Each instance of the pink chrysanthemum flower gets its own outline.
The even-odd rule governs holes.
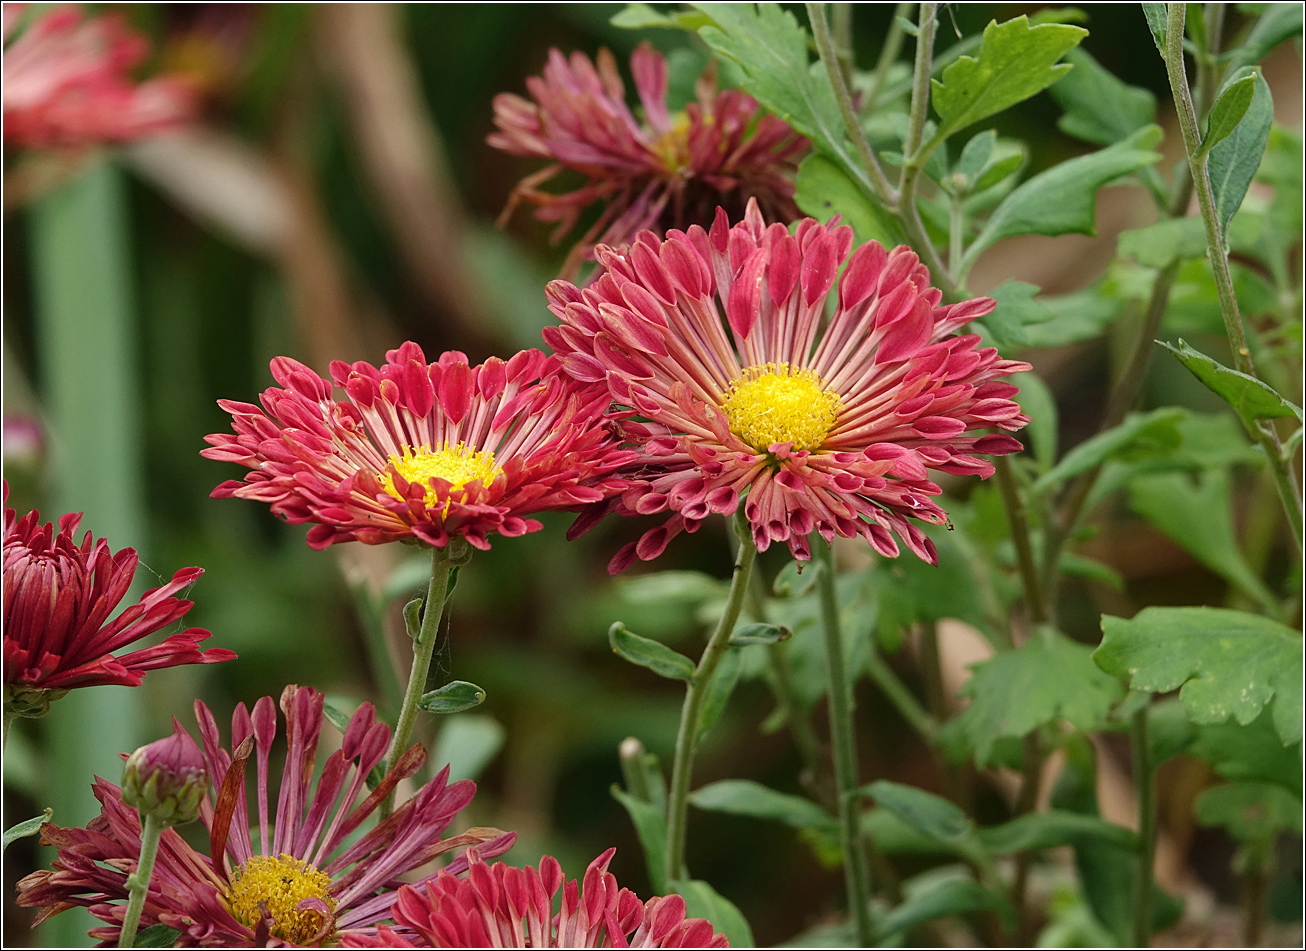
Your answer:
[[[189,118],[196,108],[190,87],[177,77],[161,77],[137,84],[129,72],[149,55],[147,43],[113,14],[86,19],[77,5],[59,5],[44,11],[28,13],[29,4],[7,2],[3,7],[3,135],[5,142],[40,148],[82,146],[108,142],[124,142],[177,125]],[[14,37],[23,17],[31,16],[31,22]]]
[[[760,114],[757,102],[738,90],[718,91],[712,70],[699,78],[696,101],[674,116],[667,107],[668,73],[666,60],[645,42],[632,54],[631,68],[645,121],[637,121],[626,104],[624,86],[611,53],[601,49],[596,65],[578,51],[568,59],[552,48],[542,76],[527,79],[531,101],[509,93],[494,98],[495,122],[499,131],[488,136],[488,144],[515,155],[548,159],[553,163],[522,181],[513,192],[501,221],[506,220],[521,200],[536,206],[537,219],[558,222],[555,242],[572,229],[581,211],[598,200],[606,203],[604,212],[569,257],[563,275],[571,276],[594,244],[625,245],[637,232],[709,223],[714,209],[723,204],[740,214],[751,197],[774,219],[790,220],[797,217],[792,176],[809,144],[778,117]],[[558,195],[538,188],[565,169],[590,179],[583,186]]]
[[[195,627],[170,636],[159,644],[114,656],[114,652],[179,621],[194,604],[176,596],[204,573],[198,566],[178,570],[169,583],[146,592],[139,601],[108,620],[130,588],[139,558],[132,548],[113,553],[106,539],[95,540],[89,531],[76,541],[81,513],[62,515],[57,531],[52,523],[40,524],[37,510],[20,517],[8,505],[8,482],[4,483],[3,599],[4,697],[6,715],[42,716],[50,701],[72,688],[100,685],[138,686],[149,670],[194,663],[213,663],[235,659],[235,652],[217,647],[203,652],[196,646],[211,636],[208,631]]]
[[[612,505],[624,514],[675,513],[670,520],[619,553],[610,569],[621,570],[635,557],[654,559],[680,530],[694,531],[708,515],[733,513],[746,493],[745,511],[759,550],[784,541],[798,560],[810,558],[807,534],[864,536],[878,553],[892,557],[899,553],[894,534],[922,559],[935,563],[934,546],[910,519],[943,525],[947,514],[930,498],[940,493],[927,470],[987,477],[994,468],[974,453],[1007,454],[1022,447],[1008,434],[966,434],[978,429],[1018,430],[1028,422],[1013,399],[1017,388],[996,378],[1030,368],[952,331],[993,309],[995,301],[984,297],[944,307],[916,255],[903,245],[890,251],[871,241],[850,255],[852,229],[805,219],[791,236],[783,224],[766,225],[752,202],[747,217],[732,228],[720,209],[710,233],[699,227],[669,232],[665,242],[645,231],[625,254],[601,246],[595,254],[604,274],[585,291],[560,280],[548,285],[550,308],[564,323],[545,330],[545,341],[563,356],[567,370],[582,381],[605,381],[617,402],[633,408],[650,422],[627,425],[632,439],[643,444],[644,478]],[[846,259],[832,315],[823,320],[828,296]]]
[[[577,383],[561,371],[559,359],[532,349],[471,368],[462,353],[448,352],[429,366],[419,346],[410,342],[387,354],[387,365],[332,363],[332,379],[349,397],[348,403],[332,399],[332,384],[290,357],[272,360],[272,376],[285,387],[265,390],[260,407],[231,401],[219,402],[234,418],[235,434],[208,435],[207,458],[238,463],[252,470],[243,482],[227,481],[212,496],[248,498],[271,503],[273,512],[292,524],[316,522],[307,539],[314,549],[352,540],[375,544],[412,537],[441,549],[460,536],[476,548],[487,549],[489,533],[516,536],[542,528],[529,514],[549,509],[574,509],[611,496],[626,484],[608,475],[634,457],[619,447],[618,433],[606,416],[610,403],[605,386]]]
[[[363,704],[347,724],[340,749],[330,754],[314,788],[314,767],[323,719],[323,695],[312,689],[291,685],[282,694],[287,751],[274,810],[269,806],[269,759],[278,729],[273,698],[262,697],[250,712],[240,703],[231,718],[234,756],[221,747],[217,722],[202,701],[195,702],[205,765],[214,788],[200,803],[200,818],[210,833],[209,854],[198,853],[172,827],[164,831],[140,926],[162,924],[178,930],[178,946],[327,946],[350,934],[375,934],[376,923],[389,918],[401,876],[458,847],[475,844],[495,856],[511,847],[516,834],[477,828],[450,839],[440,838],[458,812],[472,799],[476,787],[469,779],[448,784],[448,768],[361,837],[354,834],[399,781],[419,771],[426,756],[420,745],[408,749],[370,793],[364,781],[385,755],[391,730],[377,720],[372,704]],[[120,788],[98,777],[92,789],[102,805],[101,815],[84,828],[42,827],[42,842],[59,849],[53,869],[35,872],[19,882],[19,905],[43,908],[37,923],[69,907],[83,905],[107,925],[90,931],[91,936],[115,944],[126,907],[128,875],[134,870],[141,846],[138,811],[124,804]],[[246,765],[252,754],[256,765],[256,809],[246,799]],[[446,866],[443,874],[458,874],[469,867],[465,854]]]
[[[465,880],[444,872],[420,885],[401,888],[393,908],[397,929],[380,926],[375,937],[346,935],[344,945],[353,947],[508,948],[582,948],[615,947],[648,948],[729,948],[726,936],[714,933],[711,923],[704,919],[686,919],[686,904],[681,896],[655,897],[644,903],[629,889],[620,888],[607,867],[616,849],[608,849],[588,866],[582,884],[565,878],[557,860],[546,855],[537,867],[521,869],[501,863],[484,864],[474,847],[467,849],[472,864]],[[555,915],[552,902],[561,888],[561,908]]]

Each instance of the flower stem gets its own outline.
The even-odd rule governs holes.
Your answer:
[[[142,841],[137,867],[127,880],[128,900],[118,945],[121,949],[133,947],[153,871],[162,833],[165,827],[162,821],[155,816],[146,814],[143,818]]]
[[[864,109],[873,110],[877,104],[889,72],[900,53],[904,35],[901,21],[909,15],[911,3],[903,2],[896,5],[877,63]]]
[[[423,608],[421,624],[413,643],[414,655],[407,685],[386,762],[390,765],[394,764],[405,749],[413,730],[418,709],[417,704],[423,695],[435,646],[438,639],[438,630],[445,603],[452,561],[448,549],[432,548],[431,576],[426,599]],[[396,791],[392,789],[381,807],[381,819],[387,817],[392,810]]]
[[[667,820],[667,876],[673,883],[688,878],[684,860],[688,794],[703,705],[711,679],[727,648],[729,639],[742,610],[757,552],[741,505],[734,516],[733,524],[741,542],[736,556],[732,580],[725,608],[687,687],[676,743]]]
[[[871,946],[873,930],[870,912],[870,872],[866,854],[861,842],[858,808],[858,774],[853,715],[853,698],[845,667],[836,593],[832,548],[814,537],[813,550],[817,565],[824,645],[827,660],[830,730],[839,807],[839,816],[848,900],[855,923],[859,946]]]
[[[1052,618],[1052,612],[1045,597],[1038,570],[1035,564],[1026,509],[1008,457],[1002,456],[994,460],[999,489],[1006,509],[1029,613],[1029,619],[1032,624],[1044,624]]]
[[[1133,944],[1137,947],[1149,947],[1152,930],[1152,886],[1157,818],[1157,805],[1154,790],[1154,773],[1148,738],[1148,708],[1144,707],[1133,715],[1131,726],[1131,744],[1135,787],[1137,796],[1139,820],[1137,862],[1134,886],[1133,919]]]

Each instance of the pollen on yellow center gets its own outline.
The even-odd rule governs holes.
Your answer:
[[[676,114],[672,120],[672,128],[660,136],[652,146],[653,150],[662,160],[667,171],[676,172],[690,164],[691,159],[688,136],[690,125],[688,116],[682,112]]]
[[[251,928],[256,928],[261,915],[259,904],[264,902],[272,919],[270,934],[290,943],[299,944],[309,941],[321,930],[323,923],[321,910],[297,907],[306,899],[322,899],[333,914],[337,902],[329,895],[330,877],[312,864],[284,853],[278,857],[255,856],[237,868],[227,892],[227,903],[234,916]]]
[[[416,483],[427,487],[425,496],[427,505],[433,507],[438,504],[437,494],[430,484],[431,478],[440,478],[448,481],[457,489],[479,479],[488,486],[503,470],[495,465],[493,451],[479,450],[460,442],[452,446],[446,446],[435,452],[424,446],[416,449],[405,446],[401,454],[390,454],[389,461],[400,475],[410,483]],[[395,485],[393,476],[388,472],[382,477],[386,492],[397,498],[403,498]]]
[[[729,386],[722,402],[732,432],[761,453],[774,444],[792,442],[795,449],[818,450],[835,424],[843,406],[837,394],[824,388],[824,383],[818,375],[806,368],[791,368],[788,363],[768,364],[749,368]]]

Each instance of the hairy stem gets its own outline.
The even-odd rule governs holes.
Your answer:
[[[855,65],[852,43],[853,31],[853,4],[849,2],[837,2],[832,4],[833,11],[832,22],[832,37],[842,76],[847,87],[852,90]]]
[[[874,938],[870,912],[870,871],[866,853],[861,843],[858,801],[858,771],[853,716],[853,695],[845,667],[836,593],[832,548],[814,535],[812,548],[817,564],[824,648],[827,662],[830,731],[839,808],[839,816],[846,885],[850,912],[855,922],[859,946],[869,946]]]
[[[667,876],[674,882],[688,878],[684,860],[687,816],[687,802],[703,704],[707,689],[725,651],[743,606],[757,552],[741,505],[732,521],[740,541],[727,601],[724,610],[687,687],[676,743],[667,820]]]
[[[126,884],[129,897],[120,934],[118,947],[123,948],[133,947],[153,871],[162,833],[165,827],[161,820],[152,815],[145,814],[143,823],[141,849],[136,870],[128,877]]]
[[[1139,822],[1133,913],[1133,944],[1138,947],[1149,947],[1152,931],[1152,885],[1157,824],[1157,804],[1154,789],[1154,768],[1151,760],[1148,736],[1148,710],[1146,706],[1133,715],[1131,726],[1131,746]]]

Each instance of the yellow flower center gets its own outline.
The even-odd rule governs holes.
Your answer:
[[[493,452],[486,450],[479,450],[460,442],[452,446],[446,446],[435,452],[424,446],[417,449],[405,446],[401,455],[389,455],[389,461],[400,475],[409,482],[426,486],[425,500],[428,507],[438,504],[437,493],[430,486],[430,479],[439,478],[449,481],[455,489],[460,489],[472,481],[480,480],[488,486],[503,470],[495,465]],[[403,497],[395,486],[393,475],[387,472],[382,479],[387,492],[398,499]],[[447,512],[450,503],[446,503],[444,507]]]
[[[686,113],[680,111],[672,119],[672,127],[655,141],[652,147],[654,151],[662,161],[666,170],[675,173],[690,165],[691,159],[688,138],[690,123]]]
[[[334,914],[336,902],[329,894],[330,877],[306,861],[282,853],[281,857],[255,856],[237,868],[227,894],[227,902],[233,914],[243,923],[255,929],[261,916],[260,903],[266,903],[268,913],[273,920],[270,934],[292,944],[302,944],[312,939],[323,928],[322,912],[312,908],[301,909],[296,907],[306,899],[322,899]]]
[[[787,362],[747,368],[741,377],[732,382],[724,396],[722,407],[728,418],[731,431],[758,451],[765,452],[772,444],[792,442],[795,450],[814,450],[819,448],[835,424],[842,405],[837,393],[824,389],[824,383],[818,375],[806,368],[792,369]]]

